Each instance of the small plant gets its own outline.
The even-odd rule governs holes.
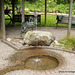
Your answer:
[[[65,38],[61,40],[59,40],[60,46],[65,48],[68,49],[73,49],[75,46],[75,37],[69,37]]]

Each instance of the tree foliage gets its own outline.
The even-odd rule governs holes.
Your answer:
[[[70,0],[47,0],[47,2],[55,2],[57,4],[66,4],[70,3]],[[9,4],[13,1],[15,1],[13,2],[17,4],[21,3],[21,0],[4,0],[4,2]],[[24,0],[32,3],[33,3],[37,1],[40,1],[38,2],[44,3],[46,1],[44,0]],[[75,0],[74,1],[75,3]]]
[[[7,4],[12,4],[13,1],[15,3],[13,4],[17,4],[21,3],[21,0],[4,0],[4,3]]]
[[[69,6],[70,0],[47,0],[47,12],[52,12],[59,11],[63,13],[69,13]],[[45,0],[25,0],[25,8],[27,8],[31,9],[32,12],[34,9],[38,9],[36,10],[44,12],[45,4]],[[15,7],[17,5],[21,7],[21,2],[22,0],[4,0],[5,4],[10,4],[11,6],[12,2],[13,1],[14,1]],[[73,7],[73,14],[75,14],[75,0],[74,0]],[[63,12],[63,10],[64,10],[64,11]]]

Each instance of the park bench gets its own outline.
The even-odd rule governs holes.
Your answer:
[[[21,15],[14,15],[14,22],[22,22]],[[29,21],[29,19],[30,17],[34,19],[34,15],[25,15],[25,22]],[[37,23],[40,23],[41,26],[41,15],[37,15]]]
[[[56,19],[57,19],[56,25],[56,29],[58,27],[58,23],[65,24],[69,25],[68,24],[68,20],[69,16],[59,15],[58,14]],[[72,16],[72,20],[71,25],[75,25],[75,16]]]

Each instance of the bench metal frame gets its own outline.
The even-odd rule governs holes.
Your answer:
[[[58,23],[64,24],[68,25],[68,20],[69,16],[66,16],[62,15],[63,16],[60,22],[57,17],[56,28],[58,27]],[[75,16],[72,16],[72,22],[71,23],[72,25],[75,24]],[[56,15],[60,17],[61,15]]]

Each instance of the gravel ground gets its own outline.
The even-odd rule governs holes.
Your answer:
[[[63,66],[63,69],[60,68],[59,70],[51,71],[45,71],[41,72],[37,71],[25,70],[18,70],[10,72],[4,75],[75,75],[75,71],[74,73],[75,69],[75,54],[66,52],[65,51],[61,51],[53,50],[56,52],[60,54],[65,58],[67,63],[65,68],[65,66]],[[0,70],[4,68],[9,65],[10,65],[9,61],[7,60],[6,60],[10,55],[15,53],[16,51],[7,45],[3,43],[0,41]],[[55,27],[40,27],[42,28],[38,27],[38,30],[46,31],[50,31],[56,38],[56,40],[62,39],[63,38],[67,36],[67,28],[62,28],[58,27],[58,29],[55,29]],[[11,37],[10,38],[17,36],[17,37],[20,36],[20,27],[18,26],[13,28],[12,27],[8,28],[7,29],[7,37]],[[71,32],[71,36],[75,36],[75,28],[72,28]],[[66,71],[74,71],[72,72],[59,73],[59,71],[63,71],[63,70]]]
[[[52,33],[56,38],[56,40],[62,39],[67,36],[67,28],[62,27],[58,27],[56,30],[56,27],[38,27],[37,30],[46,31],[48,31]],[[13,28],[11,27],[9,27],[5,30],[7,30],[6,34],[7,32],[7,37],[13,38],[12,37],[12,36],[15,37],[15,36],[19,37],[20,35],[20,26],[17,26]],[[75,36],[75,28],[72,28],[71,31],[71,36]],[[31,30],[31,29],[30,28],[30,30]],[[34,28],[34,30],[35,30],[35,29]]]
[[[16,51],[7,45],[3,43],[0,41],[0,70],[4,68],[5,68],[5,67],[10,65],[8,62],[8,60],[6,60],[10,55],[16,52]]]

